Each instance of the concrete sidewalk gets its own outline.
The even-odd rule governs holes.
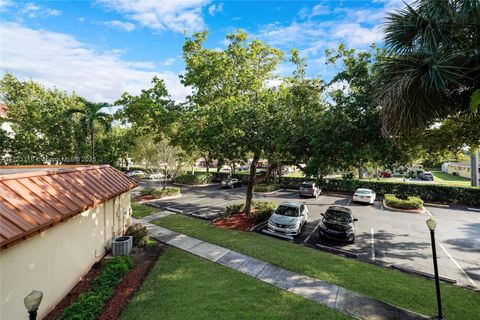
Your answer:
[[[380,320],[391,320],[430,319],[430,318],[365,296],[356,292],[309,277],[268,263],[216,245],[205,242],[155,225],[148,222],[169,214],[162,212],[136,221],[142,223],[149,231],[151,237],[183,250],[253,277],[265,282],[336,310],[357,319]]]

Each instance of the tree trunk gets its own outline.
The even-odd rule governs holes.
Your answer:
[[[192,165],[192,175],[196,174],[195,173],[195,165]]]
[[[254,158],[253,156],[252,162],[250,166],[250,172],[246,195],[245,212],[247,216],[251,214],[253,193],[256,181],[256,169],[260,156],[258,153],[254,153]]]
[[[167,189],[166,188],[167,178],[168,169],[168,165],[165,165],[164,168],[164,173],[163,186],[163,190]]]
[[[364,177],[361,176],[363,176],[362,171],[362,166],[359,166],[358,169],[359,180],[360,180]]]
[[[232,167],[232,174],[235,174],[236,166],[235,167],[235,162],[233,162]]]
[[[94,128],[92,127],[90,131],[91,147],[91,157],[92,157],[91,161],[94,162],[95,162],[94,147]]]

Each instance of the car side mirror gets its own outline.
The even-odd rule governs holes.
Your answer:
[[[353,219],[354,223],[355,222],[359,220],[356,218]]]

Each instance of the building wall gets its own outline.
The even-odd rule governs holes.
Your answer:
[[[0,320],[17,320],[28,319],[28,314],[23,304],[24,297],[34,289],[42,291],[44,295],[40,306],[38,319],[42,319],[76,284],[89,270],[93,264],[102,258],[105,253],[105,246],[110,247],[112,238],[122,234],[126,225],[131,224],[130,209],[130,191],[114,198],[103,204],[85,212],[0,252]]]
[[[458,174],[459,176],[464,177],[470,179],[471,177],[470,167],[452,164],[451,163],[448,167],[448,173],[453,175],[454,172]]]

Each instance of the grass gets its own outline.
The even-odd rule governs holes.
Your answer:
[[[205,221],[179,215],[172,215],[153,222],[159,225],[172,230],[237,251],[288,269],[350,289],[389,303],[427,315],[434,315],[436,310],[435,297],[435,287],[433,281],[410,275],[401,272],[322,252],[317,250],[253,233],[222,229],[211,226]],[[442,283],[442,293],[446,317],[450,320],[457,320],[476,319],[480,311],[480,294],[463,288]]]
[[[443,184],[458,186],[469,187],[471,186],[471,182],[470,179],[458,176],[454,176],[440,171],[431,171],[434,176],[434,180],[436,183]]]
[[[169,246],[160,258],[122,315],[121,320],[182,319],[220,319],[224,320],[233,319],[327,319],[337,320],[350,318],[326,307],[262,282],[256,279]]]
[[[131,200],[131,204],[132,212],[132,217],[138,219],[155,213],[159,210],[154,208],[143,204],[141,204],[136,201]]]

